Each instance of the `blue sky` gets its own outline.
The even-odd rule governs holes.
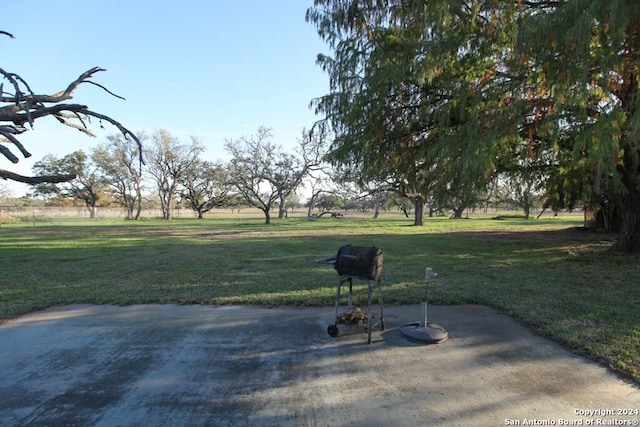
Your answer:
[[[79,87],[72,101],[87,105],[93,110],[111,116],[133,131],[165,129],[185,143],[191,135],[198,136],[206,147],[205,159],[226,159],[223,141],[254,133],[261,124],[273,129],[274,142],[292,150],[303,128],[309,128],[318,118],[309,107],[310,100],[328,93],[328,77],[315,63],[316,54],[329,50],[303,16],[313,0],[180,0],[108,0],[97,2],[35,0],[28,3],[5,1],[0,8],[3,30],[13,33],[16,39],[0,38],[1,68],[20,74],[36,93],[50,94],[63,89],[84,71],[96,66],[107,69],[92,79],[127,99],[122,101],[91,85]],[[0,168],[29,175],[33,163],[50,153],[62,156],[78,149],[89,149],[105,140],[106,135],[117,133],[117,129],[109,126],[102,132],[95,121],[92,126],[98,138],[90,138],[73,129],[58,124],[52,119],[40,119],[32,130],[22,135],[21,140],[34,156],[30,159],[22,159],[16,166],[1,157]],[[22,195],[24,186],[10,185],[16,196]]]

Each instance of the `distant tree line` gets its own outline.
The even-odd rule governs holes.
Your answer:
[[[304,202],[310,216],[333,212],[369,212],[375,217],[392,209],[400,210],[408,217],[414,213],[415,203],[387,183],[375,182],[364,183],[348,173],[331,166],[325,160],[329,139],[327,135],[302,130],[295,152],[288,152],[274,142],[270,128],[260,127],[255,134],[226,140],[225,149],[231,158],[228,162],[202,160],[206,147],[197,136],[184,143],[162,128],[149,135],[142,132],[136,133],[136,140],[124,138],[121,134],[112,135],[89,151],[79,150],[62,157],[48,155],[35,163],[32,169],[34,176],[75,175],[72,181],[34,184],[27,197],[44,200],[49,205],[83,204],[94,217],[98,207],[123,206],[127,219],[139,219],[143,207],[159,207],[165,220],[170,220],[175,207],[191,209],[201,218],[212,209],[250,207],[260,209],[268,224],[276,208],[278,219],[287,216],[288,208],[302,205],[299,196],[304,188],[308,197]],[[486,211],[494,207],[523,211],[527,217],[532,209],[542,207],[545,199],[540,182],[515,180],[505,176],[495,180],[484,191],[470,194],[452,192],[445,186],[439,194],[436,190],[425,203],[428,216],[443,215],[460,218],[464,209]]]
[[[303,130],[295,153],[289,153],[273,142],[271,130],[261,126],[256,134],[226,141],[225,150],[232,156],[228,162],[201,160],[206,148],[201,140],[192,136],[189,142],[183,142],[165,130],[158,130],[150,135],[140,132],[136,134],[136,140],[124,138],[120,135],[108,136],[107,141],[92,148],[89,153],[79,150],[62,157],[48,155],[33,165],[33,176],[74,175],[75,179],[65,182],[47,182],[34,184],[28,197],[42,198],[48,201],[66,199],[84,204],[94,216],[97,207],[113,203],[124,206],[127,219],[139,219],[144,198],[152,197],[158,202],[164,219],[170,220],[176,204],[181,204],[197,212],[199,218],[215,207],[250,206],[260,209],[265,214],[265,222],[269,224],[273,207],[279,206],[278,217],[285,217],[288,202],[312,174],[323,167],[324,143],[323,136]]]

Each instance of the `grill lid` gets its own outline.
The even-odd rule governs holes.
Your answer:
[[[343,245],[338,251],[335,263],[335,268],[339,275],[344,276],[358,277],[368,280],[378,280],[382,272],[383,260],[383,255],[381,250],[374,246],[370,247],[362,246]]]

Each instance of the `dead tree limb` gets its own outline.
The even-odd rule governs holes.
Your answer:
[[[78,176],[74,174],[64,175],[55,175],[35,176],[31,177],[29,176],[25,176],[2,169],[0,169],[0,178],[14,181],[32,185],[46,183],[58,183],[71,181]]]
[[[33,129],[35,120],[48,116],[56,118],[60,123],[78,130],[90,136],[95,136],[87,125],[93,117],[101,122],[106,122],[117,128],[127,140],[130,136],[138,145],[140,153],[140,162],[142,163],[142,146],[138,137],[119,122],[106,115],[90,110],[86,105],[64,102],[73,98],[73,92],[82,84],[87,83],[98,87],[113,96],[124,100],[124,98],[112,92],[102,85],[90,80],[96,73],[107,70],[97,67],[93,67],[83,73],[73,81],[63,90],[50,95],[35,93],[24,79],[19,75],[0,68],[0,154],[13,163],[18,163],[19,159],[6,144],[14,146],[25,159],[32,155],[17,138],[29,129]],[[0,178],[31,184],[66,182],[75,178],[75,175],[63,175],[32,177],[23,176],[0,168]],[[0,30],[0,34],[13,38],[13,34]],[[3,83],[7,83],[6,90]]]

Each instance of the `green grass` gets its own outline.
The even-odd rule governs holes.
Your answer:
[[[337,276],[334,270],[314,260],[335,255],[342,244],[376,245],[384,251],[383,281],[385,304],[417,304],[424,295],[424,268],[429,266],[441,275],[429,286],[430,303],[449,304],[474,303],[487,305],[514,316],[543,336],[554,339],[576,353],[595,359],[626,377],[640,382],[640,257],[619,255],[606,251],[613,236],[575,229],[581,225],[581,215],[527,220],[515,217],[450,220],[443,218],[427,218],[425,227],[411,227],[411,220],[391,215],[376,220],[349,216],[342,220],[326,218],[310,223],[303,218],[275,219],[267,226],[261,217],[131,221],[88,221],[60,224],[16,223],[0,226],[0,321],[54,305],[76,303],[113,304],[164,303],[191,304],[239,304],[332,306]]]

